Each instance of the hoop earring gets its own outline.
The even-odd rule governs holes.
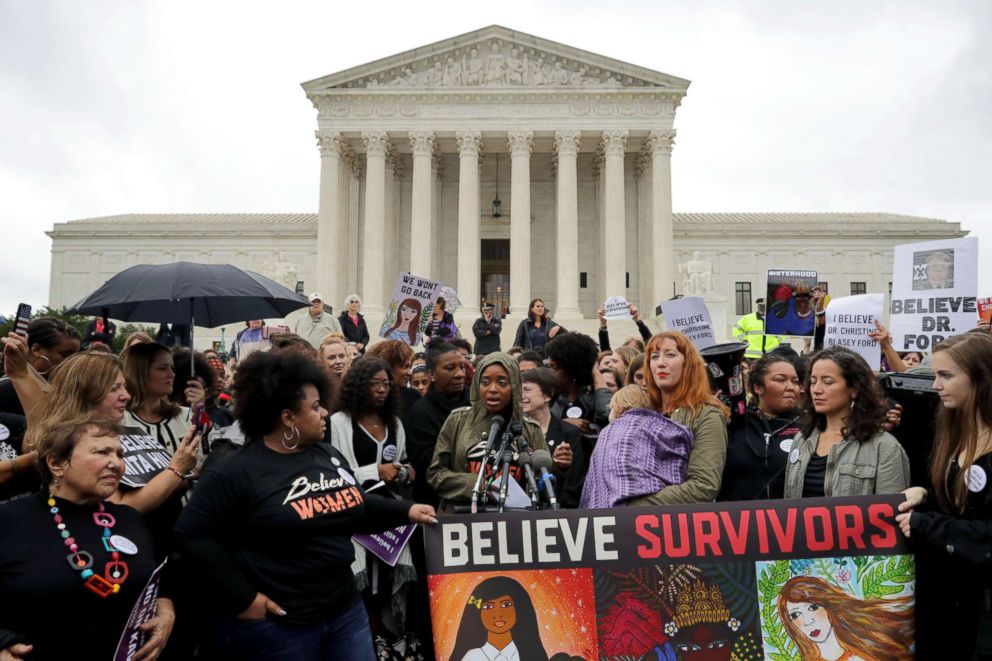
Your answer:
[[[51,369],[51,362],[48,357],[43,355],[39,355],[38,358],[44,359],[48,365],[47,369],[45,371],[35,370],[41,375],[46,375]]]
[[[856,399],[852,398],[850,406],[850,409],[854,410],[853,409],[855,406]]]
[[[300,434],[297,427],[294,424],[287,433],[284,433],[281,442],[283,447],[287,450],[294,450],[300,445]],[[296,442],[297,443],[290,445],[286,442],[293,439],[295,434]]]

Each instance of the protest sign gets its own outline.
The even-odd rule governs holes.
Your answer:
[[[125,427],[120,437],[121,446],[124,451],[124,460],[125,472],[121,479],[122,483],[130,487],[137,488],[143,487],[169,465],[171,460],[170,454],[159,442],[137,427]]]
[[[879,369],[881,360],[880,346],[869,335],[876,330],[874,320],[882,321],[884,309],[884,294],[865,294],[834,299],[826,309],[826,325],[824,337],[824,347],[838,346],[847,348],[861,355],[872,369]]]
[[[381,533],[365,534],[354,534],[352,539],[390,566],[395,566],[403,549],[407,544],[415,529],[415,525],[409,524],[385,531]]]
[[[979,315],[979,319],[986,322],[992,321],[992,298],[981,298],[983,299],[978,299],[977,304]]]
[[[632,317],[629,311],[629,303],[624,296],[610,296],[604,303],[607,319],[631,319]]]
[[[161,572],[167,561],[165,559],[153,572],[137,600],[131,612],[121,637],[114,656],[114,661],[130,661],[148,638],[148,634],[141,631],[139,627],[147,622],[156,615]]]
[[[914,619],[915,563],[895,520],[901,495],[871,497],[762,501],[677,506],[449,516],[424,529],[436,658],[459,661],[485,644],[490,633],[509,633],[520,659],[549,658],[559,654],[586,659],[676,659],[676,651],[719,643],[723,659],[794,659],[806,648],[806,659],[835,640],[794,624],[788,605],[823,594],[824,620],[840,630],[848,617],[857,622],[874,621],[873,630],[891,653],[885,657],[910,656],[914,643],[904,624]],[[516,621],[502,627],[498,616],[512,605]],[[849,651],[865,658],[879,658],[858,647]]]
[[[717,344],[709,311],[702,297],[684,297],[663,302],[661,307],[668,329],[680,332],[687,336],[697,349],[703,349]]]
[[[400,340],[412,346],[420,344],[426,327],[442,285],[438,282],[416,276],[402,271],[395,282],[390,305],[379,333],[380,337],[390,340]]]
[[[811,289],[817,284],[817,272],[800,270],[769,270],[767,278],[767,294],[766,303],[768,311],[765,318],[765,333],[769,335],[802,336],[813,337],[815,328],[815,312],[812,301]]]
[[[890,331],[893,337],[893,346],[898,351],[931,351],[935,344],[951,336],[964,333],[974,326],[977,309],[977,264],[978,238],[966,238],[899,245],[894,250],[892,298],[890,308]]]

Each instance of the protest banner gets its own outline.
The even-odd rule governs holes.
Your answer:
[[[826,325],[824,337],[824,347],[838,346],[847,348],[861,355],[872,369],[879,369],[881,361],[881,352],[877,341],[868,336],[876,330],[874,320],[882,321],[884,310],[884,294],[865,294],[834,299],[826,309]]]
[[[977,309],[977,266],[978,240],[974,237],[900,245],[894,249],[892,297],[890,308],[890,328],[896,351],[931,351],[934,345],[951,336],[964,333],[974,326]]]
[[[814,335],[816,318],[812,300],[811,289],[817,285],[817,272],[802,270],[769,270],[767,278],[767,294],[766,303],[768,310],[765,319],[765,334],[772,335],[810,337]]]
[[[903,495],[863,497],[739,502],[651,508],[530,512],[441,517],[438,525],[424,527],[435,650],[439,661],[460,661],[496,634],[514,644],[519,658],[641,659],[677,659],[688,649],[720,649],[722,659],[793,659],[814,657],[844,635],[848,618],[855,622],[873,621],[873,641],[843,640],[851,653],[862,658],[908,657],[914,643],[906,625],[914,619],[915,562],[894,519]],[[796,626],[791,612],[797,601],[823,604],[823,631]]]
[[[977,306],[979,314],[979,319],[982,321],[988,322],[992,321],[992,298],[983,298],[977,300]]]
[[[155,569],[138,598],[131,612],[115,652],[114,661],[130,661],[141,647],[148,640],[149,634],[140,630],[140,626],[146,623],[156,615],[161,572],[168,560],[166,559]]]
[[[629,303],[624,296],[610,296],[604,303],[606,314],[606,319],[632,319],[629,309]]]
[[[395,281],[390,305],[379,333],[380,337],[390,340],[400,340],[412,346],[420,345],[424,331],[431,315],[442,285],[438,282],[416,276],[406,272],[401,272]]]
[[[120,437],[121,446],[124,451],[124,460],[125,472],[121,479],[122,483],[133,488],[139,488],[144,486],[168,466],[171,460],[171,455],[159,442],[137,427],[125,427]]]
[[[717,344],[710,314],[704,300],[700,297],[684,297],[666,301],[661,304],[662,312],[669,330],[678,331],[687,336],[697,349],[703,349]]]

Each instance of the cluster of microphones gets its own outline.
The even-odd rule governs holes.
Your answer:
[[[534,450],[529,446],[519,421],[507,424],[503,416],[495,415],[493,419],[471,498],[470,512],[493,511],[485,504],[485,497],[496,480],[500,480],[497,491],[498,511],[503,512],[506,507],[510,484],[511,467],[516,466],[521,468],[525,477],[526,489],[531,505],[525,509],[536,510],[549,507],[554,510],[559,509],[554,489],[554,477],[551,472],[552,459],[548,451],[540,449]]]

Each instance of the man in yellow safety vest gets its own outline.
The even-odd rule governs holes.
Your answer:
[[[741,317],[734,326],[732,333],[739,342],[745,342],[749,345],[745,353],[745,358],[751,360],[759,359],[766,353],[780,344],[783,339],[779,336],[765,335],[765,298],[758,298],[756,302],[756,311]]]

